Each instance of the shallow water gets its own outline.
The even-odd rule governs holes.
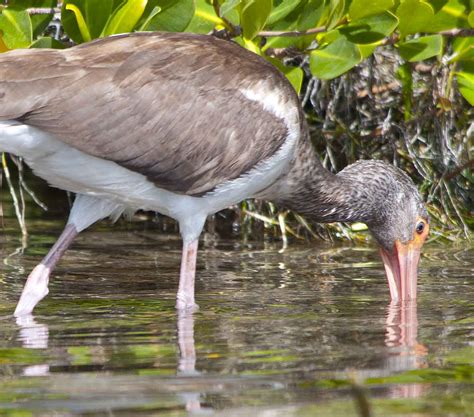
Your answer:
[[[177,234],[160,231],[152,222],[121,223],[111,228],[105,222],[83,233],[61,261],[50,284],[50,295],[37,307],[35,315],[17,322],[11,315],[26,276],[52,244],[62,228],[59,221],[30,219],[30,245],[22,255],[14,253],[19,244],[18,229],[13,219],[5,217],[1,249],[3,262],[0,266],[0,416],[176,416],[197,415],[271,417],[290,416],[474,416],[473,361],[473,297],[474,251],[464,243],[459,246],[429,245],[423,255],[417,304],[390,305],[382,266],[373,247],[321,243],[294,243],[283,253],[279,253],[280,243],[248,242],[207,233],[200,247],[197,276],[197,300],[201,308],[197,314],[177,316],[174,309],[181,244]]]

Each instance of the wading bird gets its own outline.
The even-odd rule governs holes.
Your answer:
[[[62,50],[36,49],[11,51],[0,55],[0,150],[21,156],[36,174],[53,186],[77,193],[66,228],[48,254],[29,276],[15,312],[16,316],[31,313],[36,304],[48,293],[49,275],[77,234],[95,222],[106,217],[116,218],[125,211],[152,210],[177,219],[183,241],[183,248],[176,308],[195,309],[194,284],[198,240],[207,216],[250,197],[270,200],[319,222],[365,222],[379,245],[392,299],[416,298],[417,267],[421,248],[428,233],[428,217],[423,201],[410,178],[397,168],[380,161],[360,161],[347,167],[336,175],[323,168],[311,145],[306,121],[296,93],[285,77],[274,67],[258,56],[231,42],[204,35],[160,33],[137,33],[110,37]]]

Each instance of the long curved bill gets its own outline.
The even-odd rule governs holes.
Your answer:
[[[415,241],[411,241],[404,245],[396,240],[392,254],[382,248],[380,250],[385,269],[389,287],[392,300],[397,301],[416,299],[417,295],[417,273],[422,243]]]

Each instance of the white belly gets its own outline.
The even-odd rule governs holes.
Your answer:
[[[129,170],[113,162],[95,157],[73,148],[39,129],[12,121],[1,121],[0,126],[0,151],[14,154],[22,157],[38,176],[44,179],[52,186],[77,193],[101,198],[122,205],[124,209],[136,210],[140,209],[156,211],[169,216],[179,221],[182,229],[188,223],[192,230],[194,222],[203,223],[207,216],[254,195],[271,184],[288,169],[294,153],[296,137],[290,137],[276,154],[259,164],[255,168],[236,179],[221,184],[214,190],[199,198],[175,193],[157,187],[143,175]]]

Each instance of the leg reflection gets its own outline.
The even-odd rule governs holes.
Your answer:
[[[35,349],[48,349],[49,331],[47,324],[36,323],[34,316],[30,314],[22,316],[16,318],[16,323],[19,328],[19,332],[17,340],[21,342],[24,348]],[[24,376],[44,376],[49,374],[49,364],[37,364],[24,367],[23,372]]]
[[[25,348],[38,349],[46,349],[48,346],[49,334],[49,330],[47,324],[36,323],[34,316],[30,314],[30,315],[21,316],[16,318],[16,323],[19,328],[18,341],[20,341]]]
[[[195,370],[196,358],[194,335],[194,317],[191,311],[181,310],[183,311],[178,311],[177,323],[178,339],[179,352],[178,371],[178,376],[194,376],[199,375],[199,372]],[[180,396],[182,397],[185,403],[187,411],[194,411],[201,410],[201,404],[200,400],[201,394],[198,392],[183,392]]]
[[[178,375],[186,376],[199,374],[195,369],[196,359],[194,335],[194,320],[193,313],[188,311],[179,311],[177,323],[179,353],[180,355],[178,365]]]

